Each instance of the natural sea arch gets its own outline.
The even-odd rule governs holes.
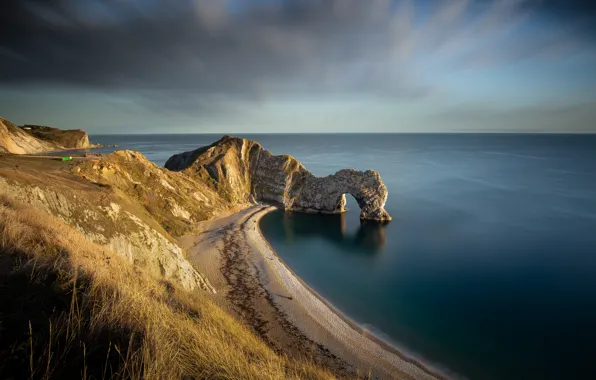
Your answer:
[[[345,169],[325,177],[312,177],[299,191],[288,209],[327,213],[338,213],[345,212],[346,200],[346,194],[350,194],[356,201],[361,210],[360,218],[364,220],[390,221],[391,217],[384,209],[388,194],[387,188],[375,170],[359,171],[352,169]]]

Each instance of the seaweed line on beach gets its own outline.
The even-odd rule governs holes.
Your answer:
[[[354,376],[354,369],[347,363],[329,351],[325,346],[310,339],[288,319],[286,314],[277,304],[273,295],[265,288],[260,280],[261,274],[257,266],[252,262],[250,249],[244,245],[246,240],[244,228],[251,217],[262,211],[262,207],[250,214],[243,223],[238,226],[226,226],[222,231],[224,244],[221,265],[221,272],[229,287],[226,297],[235,312],[271,347],[280,354],[302,358],[331,369],[340,377]],[[275,328],[282,329],[285,339],[281,341],[272,337]],[[292,297],[283,297],[290,300]]]

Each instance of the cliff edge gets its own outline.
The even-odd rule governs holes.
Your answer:
[[[165,164],[166,168],[173,171],[180,171],[211,185],[222,197],[231,202],[261,201],[283,206],[287,210],[318,213],[344,213],[346,203],[345,194],[351,194],[357,201],[361,209],[360,218],[364,220],[390,221],[391,217],[384,208],[388,195],[388,191],[379,174],[375,170],[359,171],[352,169],[344,169],[325,177],[316,177],[292,156],[286,155],[275,156],[256,142],[232,136],[225,136],[212,145],[172,156]]]
[[[19,154],[31,154],[62,150],[92,148],[97,146],[90,143],[87,133],[81,130],[62,130],[55,128],[45,126],[27,125],[19,127],[0,117],[0,152]]]
[[[70,149],[82,149],[95,147],[89,141],[88,134],[84,131],[79,129],[73,130],[63,130],[56,128],[45,126],[29,125],[25,125],[21,128],[37,139],[56,145],[58,147]]]

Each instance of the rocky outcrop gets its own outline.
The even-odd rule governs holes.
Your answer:
[[[16,154],[32,154],[46,152],[63,150],[92,148],[97,146],[90,143],[87,133],[81,130],[62,130],[55,128],[42,126],[26,125],[20,128],[0,117],[0,152],[4,152]]]
[[[275,156],[265,149],[257,142],[230,136],[225,136],[214,144],[191,151],[172,156],[165,164],[166,168],[173,171],[182,171],[209,184],[230,202],[260,201],[280,205],[289,210],[318,213],[344,213],[346,203],[345,194],[351,194],[357,201],[361,209],[360,219],[383,221],[392,220],[384,208],[388,194],[387,189],[378,173],[372,170],[363,172],[350,169],[345,169],[326,177],[316,177],[294,158],[288,155]]]
[[[104,246],[117,255],[156,278],[175,282],[187,290],[202,289],[211,292],[216,292],[208,281],[186,258],[185,252],[175,239],[163,227],[164,221],[156,220],[163,215],[153,213],[136,199],[115,186],[75,176],[57,161],[49,160],[41,163],[47,165],[42,171],[38,167],[27,165],[26,158],[19,157],[14,159],[3,157],[0,161],[0,194],[10,194],[11,198],[33,206],[60,219],[80,232],[91,241]],[[113,170],[109,171],[101,170],[105,165],[97,166],[97,172],[115,176]],[[115,181],[114,183],[126,189],[123,182]],[[134,188],[134,181],[131,177],[127,182]],[[19,163],[19,171],[14,171],[15,163]],[[174,216],[170,215],[170,220],[177,220]]]
[[[139,153],[134,151],[120,150],[107,155],[90,160],[83,160],[71,169],[72,174],[96,184],[117,188],[129,197],[143,206],[145,210],[171,234],[177,236],[189,233],[196,222],[209,219],[218,214],[227,211],[232,206],[241,204],[243,202],[230,202],[222,198],[210,181],[197,180],[182,173],[173,172],[158,166]]]
[[[82,149],[95,147],[89,141],[88,134],[82,130],[79,129],[75,130],[62,130],[46,126],[29,125],[25,125],[20,128],[38,139],[53,144],[58,148],[71,149]]]
[[[351,194],[356,200],[361,210],[360,218],[366,220],[390,221],[391,217],[384,208],[389,193],[380,176],[376,171],[370,170],[363,172],[352,169],[343,169],[332,175],[323,178],[311,177],[295,192],[295,196],[288,201],[289,209],[308,212],[321,212],[332,213],[345,211],[346,199],[344,194]]]
[[[0,152],[3,152],[17,154],[28,154],[47,151],[55,150],[55,146],[48,142],[36,138],[17,126],[4,119],[0,118]]]

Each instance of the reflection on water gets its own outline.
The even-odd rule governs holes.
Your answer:
[[[385,231],[386,225],[370,221],[362,221],[356,231],[350,231],[346,226],[346,213],[329,215],[317,214],[310,214],[279,210],[266,215],[263,221],[266,229],[279,229],[278,233],[285,238],[286,242],[294,242],[315,237],[322,238],[340,247],[343,252],[379,253],[385,245],[386,239]]]

